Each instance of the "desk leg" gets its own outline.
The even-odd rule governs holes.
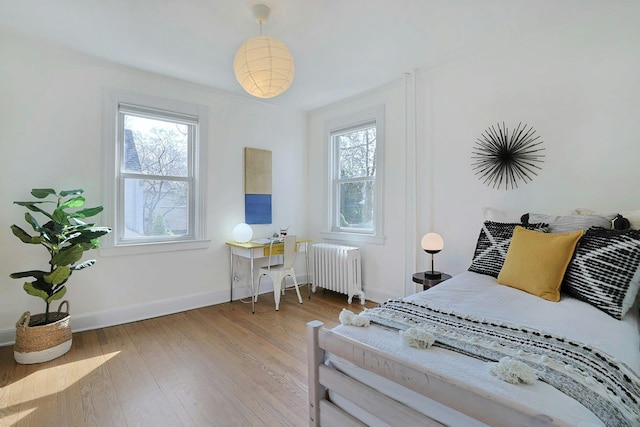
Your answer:
[[[253,251],[251,251],[250,259],[250,263],[251,285],[251,294],[252,314],[256,313],[255,312],[255,300],[254,279],[254,256]]]
[[[235,273],[233,263],[233,248],[230,247],[230,270],[231,274],[230,281],[230,302],[233,302],[233,289]]]
[[[305,241],[305,260],[306,264],[307,282],[308,294],[308,298],[311,299],[311,286],[309,264],[309,243]]]

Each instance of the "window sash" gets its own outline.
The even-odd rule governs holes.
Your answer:
[[[179,115],[183,117],[189,117],[194,120],[190,122],[174,120],[170,117],[178,115],[180,113],[168,113],[167,119],[160,115],[160,110],[153,110],[155,113],[147,113],[152,109],[145,109],[141,106],[142,112],[138,113],[129,106],[127,109],[119,110],[117,129],[119,164],[119,168],[120,174],[126,174],[133,173],[127,171],[125,167],[125,155],[124,124],[126,115],[156,120],[161,121],[187,125],[188,130],[187,145],[187,176],[194,179],[195,159],[195,148],[198,132],[198,125],[197,118],[191,116]],[[183,176],[163,175],[162,176],[172,177],[177,179]],[[153,176],[150,174],[142,174],[146,176]]]
[[[195,170],[197,137],[198,133],[198,117],[187,114],[123,103],[119,103],[117,118],[117,148],[118,164],[116,181],[118,190],[117,194],[116,229],[116,245],[125,245],[143,243],[170,242],[196,239],[196,204],[195,200],[196,194]],[[164,174],[149,174],[126,171],[124,119],[126,115],[167,122],[187,125],[188,132],[187,139],[187,176]],[[127,181],[134,180],[185,182],[188,188],[187,199],[187,226],[186,233],[182,235],[144,235],[133,237],[126,236],[125,228],[126,208],[125,200],[126,194],[125,188]]]
[[[378,144],[376,143],[374,158],[374,174],[345,178],[341,178],[341,156],[340,137],[346,134],[361,131],[365,131],[373,127],[376,128],[376,139],[378,134],[377,125],[377,120],[367,120],[367,121],[333,130],[330,132],[330,136],[333,168],[332,173],[333,189],[333,211],[331,221],[331,230],[335,232],[346,232],[350,233],[371,235],[376,233],[376,217],[379,213],[377,212],[376,205],[377,183],[375,171],[377,170],[377,156]],[[371,199],[367,202],[372,208],[372,214],[371,227],[357,227],[343,226],[341,221],[343,208],[342,203],[342,185],[346,183],[371,182]]]
[[[384,244],[386,238],[383,233],[384,219],[383,193],[385,172],[384,168],[385,116],[385,104],[380,104],[348,115],[332,118],[325,121],[323,134],[325,143],[326,166],[325,173],[325,180],[326,208],[323,215],[326,229],[320,233],[324,238],[339,241],[349,242],[353,244],[358,243]],[[365,128],[375,125],[375,176],[369,177],[351,177],[342,179],[371,179],[370,190],[371,197],[369,206],[372,211],[371,226],[366,230],[341,226],[339,213],[340,205],[338,182],[344,183],[348,181],[335,181],[339,177],[336,173],[339,158],[336,153],[333,136],[345,132]]]
[[[134,115],[146,118],[156,119],[189,125],[197,125],[199,120],[197,116],[155,108],[142,106],[120,102],[118,105],[118,112],[121,114],[127,114]]]
[[[375,209],[376,197],[376,180],[371,178],[358,178],[356,179],[336,180],[334,188],[335,200],[334,206],[336,210],[334,214],[334,224],[331,231],[356,233],[361,234],[375,234],[375,217],[376,213]],[[345,219],[352,217],[342,213],[350,208],[342,203],[343,195],[342,188],[344,184],[351,184],[353,183],[361,183],[365,184],[370,183],[370,196],[366,201],[365,206],[370,212],[371,227],[365,227],[362,226],[358,227],[352,225],[343,225],[341,220],[344,216]]]
[[[350,149],[354,149],[357,147],[342,148],[342,138],[349,134],[360,132],[368,132],[371,128],[376,129],[376,135],[377,133],[377,128],[375,119],[366,122],[340,129],[331,132],[332,144],[332,148],[334,151],[336,169],[333,176],[337,179],[347,179],[341,177],[342,152]],[[365,159],[366,166],[371,166],[370,162],[374,163],[372,168],[365,167],[365,169],[372,169],[374,173],[361,174],[356,177],[363,177],[363,178],[375,176],[376,164],[376,159],[377,143],[373,143],[375,147],[374,152],[373,159]]]

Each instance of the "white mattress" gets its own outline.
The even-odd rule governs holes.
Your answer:
[[[581,301],[563,295],[560,302],[554,303],[502,285],[498,285],[494,278],[470,272],[465,272],[429,290],[410,296],[405,299],[435,307],[485,318],[523,325],[569,338],[598,348],[608,353],[640,374],[640,334],[637,305],[620,321]],[[380,349],[424,367],[425,371],[454,378],[464,382],[469,388],[532,414],[545,414],[561,424],[586,426],[603,425],[598,418],[578,402],[545,383],[539,381],[530,385],[511,385],[489,374],[486,362],[436,347],[425,350],[415,349],[404,343],[397,331],[372,325],[371,327],[338,326],[333,330],[340,334]],[[330,355],[330,361],[334,366],[353,377],[372,386],[422,413],[433,415],[434,411],[438,420],[449,425],[471,425],[469,421],[448,409],[436,404],[419,394],[356,367],[349,362]],[[365,414],[354,414],[370,425],[384,425],[369,418]],[[331,398],[352,412],[357,412],[357,408],[351,408],[337,396]]]

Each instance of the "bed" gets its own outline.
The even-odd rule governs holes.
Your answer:
[[[541,291],[519,287],[519,277],[524,275],[521,264],[510,273],[518,281],[509,285],[508,270],[514,266],[514,254],[524,247],[527,267],[533,268],[534,276],[547,275],[537,262],[554,263],[559,254],[554,250],[533,260],[530,250],[537,243],[519,236],[550,234],[546,239],[566,240],[571,231],[553,227],[554,222],[484,222],[470,269],[428,290],[354,314],[371,325],[364,327],[345,322],[329,331],[318,321],[308,322],[309,425],[392,425],[510,426],[565,425],[593,426],[612,425],[640,426],[640,318],[637,298],[640,279],[640,230],[609,230],[598,225],[573,224],[570,228],[585,230],[564,250],[566,261],[553,276],[560,281],[558,298],[540,296]],[[507,363],[518,363],[535,374],[533,381],[507,381],[500,369]],[[402,335],[411,330],[431,331],[435,342],[422,349]]]

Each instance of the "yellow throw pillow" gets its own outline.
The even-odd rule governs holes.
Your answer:
[[[565,272],[573,255],[576,246],[583,234],[583,229],[569,233],[546,233],[529,230],[519,226],[514,229],[512,239],[502,268],[498,276],[498,283],[504,285],[519,289],[548,300],[556,302],[560,300],[560,289]]]

